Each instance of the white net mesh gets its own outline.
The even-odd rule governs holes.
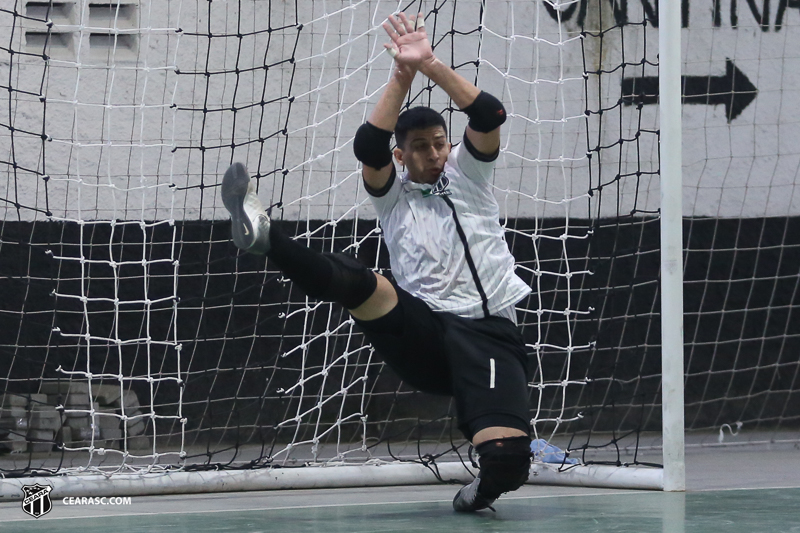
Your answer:
[[[0,371],[4,391],[0,446],[12,453],[0,465],[6,473],[280,466],[398,458],[428,461],[466,449],[453,421],[448,398],[428,398],[405,387],[380,360],[340,307],[307,299],[263,259],[239,254],[232,244],[219,192],[220,176],[233,160],[245,163],[256,180],[261,199],[285,231],[316,250],[356,252],[361,261],[388,274],[388,257],[352,151],[352,138],[387,82],[392,64],[380,25],[392,11],[422,12],[438,57],[505,103],[508,115],[493,184],[519,273],[535,290],[518,308],[528,348],[538,367],[531,385],[531,419],[537,437],[560,440],[589,459],[596,448],[611,450],[612,462],[640,462],[642,458],[620,458],[619,449],[635,449],[642,431],[659,431],[657,107],[625,90],[623,79],[657,75],[656,35],[641,4],[511,1],[351,2],[75,0],[62,2],[18,2],[0,9],[0,26],[5,30],[0,72],[8,97],[0,112],[3,127],[2,256],[9,286]],[[419,75],[409,95],[408,105],[427,105],[445,114],[453,142],[459,142],[466,120],[441,90]],[[780,354],[788,353],[799,337],[787,315]],[[740,393],[713,389],[698,402],[708,407]],[[797,363],[780,367],[796,376],[784,389],[787,403],[797,392]],[[797,272],[783,275],[796,286],[785,312],[796,309]],[[797,423],[798,414],[782,413],[780,423]],[[706,430],[730,419],[692,425]],[[701,379],[715,375],[701,364]]]

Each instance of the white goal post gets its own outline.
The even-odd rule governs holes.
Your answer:
[[[679,1],[659,0],[659,114],[660,122],[661,258],[661,295],[663,447],[663,475],[661,484],[664,491],[685,491],[684,386],[683,293],[683,245],[682,176],[681,19],[681,7]]]

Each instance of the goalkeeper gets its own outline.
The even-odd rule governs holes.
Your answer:
[[[472,483],[460,489],[452,502],[456,511],[474,511],[489,508],[502,493],[518,489],[528,478],[531,456],[527,380],[527,356],[521,334],[516,324],[515,304],[531,290],[514,272],[514,260],[506,244],[490,182],[500,143],[499,129],[506,116],[501,101],[477,88],[435,57],[424,27],[424,18],[400,14],[383,24],[392,42],[385,45],[396,62],[395,71],[367,122],[357,130],[353,150],[363,166],[363,180],[381,222],[396,284],[343,254],[318,253],[303,246],[271,226],[243,164],[233,164],[225,174],[222,186],[223,202],[231,214],[233,242],[243,250],[266,255],[310,297],[339,303],[347,309],[380,355],[407,384],[423,392],[454,396],[459,427],[479,454],[480,473]],[[423,106],[399,113],[417,71],[437,83],[470,118],[462,142],[453,148],[447,141],[446,123],[440,113]],[[398,177],[392,156],[407,170]],[[389,143],[393,132],[397,146],[392,154]]]

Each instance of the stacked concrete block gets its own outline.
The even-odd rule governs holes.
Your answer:
[[[117,448],[121,447],[120,442],[123,436],[121,426],[122,422],[120,409],[118,408],[121,391],[119,385],[100,385],[93,387],[94,397],[99,406],[95,417],[95,422],[99,430],[99,437],[103,442],[104,446]]]
[[[146,424],[147,418],[140,416],[143,414],[140,408],[140,404],[136,395],[133,391],[127,390],[116,400],[115,404],[121,413],[124,407],[124,414],[130,419],[124,422],[122,429],[126,437],[127,449],[144,449],[151,446],[150,438],[145,435]]]
[[[142,414],[139,401],[135,393],[130,390],[122,391],[118,384],[92,384],[90,398],[88,382],[57,382],[43,384],[42,389],[48,396],[48,402],[54,405],[59,402],[64,406],[64,424],[60,429],[60,436],[68,447],[89,446],[93,439],[95,447],[115,448],[122,449],[126,428],[128,449],[147,448],[150,444],[149,438],[143,435],[146,426],[144,418],[137,418],[123,423],[123,412],[128,417],[134,417]],[[95,415],[90,414],[93,408]]]
[[[28,429],[28,422],[27,409],[28,399],[24,395],[5,394],[0,395],[0,453],[5,453],[22,452],[27,450],[27,440],[26,436]]]
[[[61,426],[61,416],[55,408],[55,405],[48,403],[48,399],[46,394],[31,394],[28,405],[29,429],[27,434],[29,442],[28,449],[33,452],[49,452],[54,448],[56,434]]]
[[[151,446],[151,439],[145,434],[148,418],[143,415],[138,397],[132,390],[123,390],[116,384],[93,384],[90,392],[89,383],[78,381],[43,382],[38,394],[19,394],[5,393],[0,396],[0,453],[29,452],[50,452],[56,444],[62,442],[69,447],[84,447],[88,446],[134,450],[146,449]],[[56,408],[63,405],[63,410]]]
[[[59,415],[54,406],[47,404],[47,396],[43,394],[18,394],[6,393],[0,397],[0,453],[29,452],[48,452],[52,450],[55,443],[56,434],[61,424]]]
[[[40,392],[47,395],[47,403],[51,405],[64,405],[63,418],[59,436],[65,445],[71,447],[80,447],[90,445],[93,435],[97,436],[96,431],[93,427],[90,412],[93,405],[89,397],[89,384],[84,382],[60,381],[58,382],[46,382],[41,385]]]

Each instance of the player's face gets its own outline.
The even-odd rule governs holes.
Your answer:
[[[451,145],[447,140],[444,128],[439,125],[421,130],[411,130],[408,134],[402,149],[398,148],[395,151],[395,156],[399,163],[405,166],[408,171],[409,178],[412,182],[434,184],[444,169],[444,166],[451,149]]]

